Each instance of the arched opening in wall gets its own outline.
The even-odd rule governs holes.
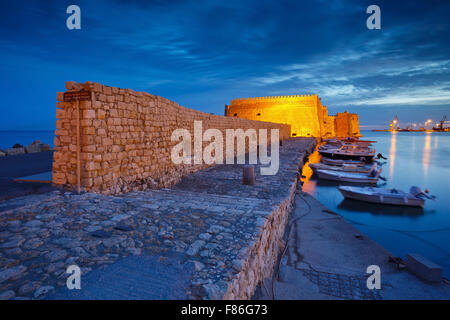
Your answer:
[[[292,133],[292,136],[295,137],[298,135],[296,133]]]
[[[238,113],[234,113],[233,117],[234,115],[236,118],[237,114]]]
[[[261,114],[262,113],[257,113],[257,116],[260,116]]]
[[[307,136],[311,136],[311,134],[309,133],[307,133]]]

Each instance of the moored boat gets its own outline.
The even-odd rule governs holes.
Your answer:
[[[356,145],[360,147],[368,147],[372,144],[376,142],[377,141],[361,140],[353,138],[348,138],[346,139],[326,139],[324,140],[326,144],[325,145],[331,146],[335,146],[339,147],[346,144],[349,145]]]
[[[351,160],[337,159],[333,159],[325,157],[322,157],[321,161],[325,164],[335,166],[342,166],[347,164],[348,165],[364,166],[368,164],[367,163],[359,160]]]
[[[373,166],[367,165],[363,166],[352,164],[344,164],[341,166],[328,165],[323,163],[310,163],[309,166],[313,171],[315,174],[317,169],[328,170],[339,171],[348,172],[369,173]]]
[[[319,179],[331,180],[335,181],[355,183],[366,184],[377,184],[381,171],[381,167],[380,169],[372,171],[369,173],[363,173],[347,172],[330,170],[316,169],[316,173]]]
[[[323,148],[318,150],[321,155],[334,159],[347,159],[362,160],[368,162],[372,161],[375,155],[375,149],[366,148],[362,148],[354,145],[345,145],[339,148]]]
[[[425,197],[432,199],[434,197],[427,196],[422,192],[417,192],[418,187],[412,187],[409,193],[404,192],[400,190],[394,189],[370,187],[344,186],[339,186],[339,190],[344,197],[347,198],[362,201],[373,203],[395,205],[424,207],[425,201]]]

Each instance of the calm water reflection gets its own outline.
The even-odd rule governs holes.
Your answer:
[[[363,132],[364,139],[379,141],[373,146],[389,159],[384,162],[382,175],[386,178],[386,182],[380,181],[379,186],[393,187],[406,191],[414,184],[423,189],[429,189],[430,193],[437,196],[437,201],[427,201],[424,209],[379,205],[344,199],[337,189],[338,183],[318,180],[312,176],[312,171],[305,168],[304,172],[305,178],[304,190],[313,195],[321,202],[337,212],[361,231],[398,256],[404,258],[407,253],[419,253],[437,263],[443,266],[445,276],[450,278],[450,213],[448,209],[450,205],[450,195],[448,183],[450,179],[450,133]],[[310,158],[311,162],[319,162],[319,156],[315,154]]]

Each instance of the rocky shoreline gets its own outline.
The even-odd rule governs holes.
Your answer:
[[[10,148],[6,149],[0,149],[0,157],[7,156],[12,156],[22,154],[36,153],[39,152],[50,151],[51,149],[50,145],[48,144],[43,144],[41,141],[38,140],[34,141],[29,145],[27,146],[24,146],[20,144],[16,144]]]

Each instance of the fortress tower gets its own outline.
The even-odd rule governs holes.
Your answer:
[[[357,136],[359,135],[359,128],[358,117],[356,114],[344,113],[339,113],[335,116],[329,116],[326,106],[323,106],[319,97],[316,93],[315,95],[300,95],[288,96],[266,97],[244,98],[233,99],[230,105],[225,107],[225,116],[287,124],[291,124],[291,136],[314,137],[319,137],[323,138]]]

